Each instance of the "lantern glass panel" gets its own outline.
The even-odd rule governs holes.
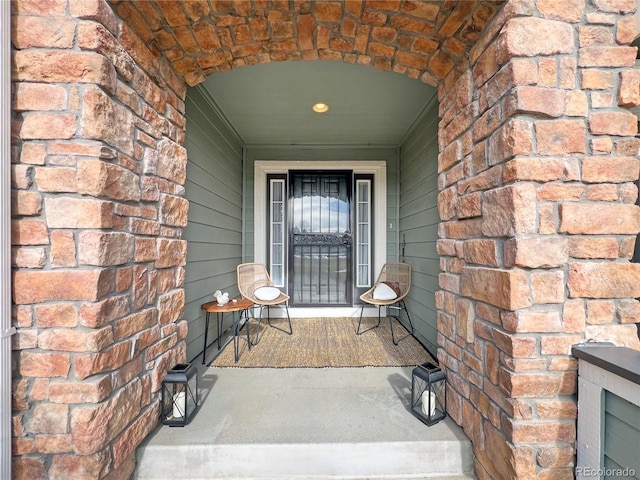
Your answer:
[[[198,381],[197,370],[195,366],[191,364],[178,364],[168,371],[162,385],[161,400],[161,415],[163,424],[171,426],[184,426],[189,423],[195,413],[198,403]]]
[[[429,426],[433,425],[446,417],[446,377],[439,367],[430,363],[426,363],[413,368],[412,375],[411,408],[412,413],[424,423]]]

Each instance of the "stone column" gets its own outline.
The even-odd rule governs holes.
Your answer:
[[[468,66],[450,74],[440,86],[441,107],[439,177],[441,192],[437,201],[442,221],[438,248],[441,258],[440,290],[437,295],[440,360],[448,376],[448,412],[473,441],[478,478],[573,478],[576,410],[577,361],[570,354],[571,345],[594,338],[640,349],[636,331],[640,290],[640,266],[630,262],[640,222],[637,194],[638,165],[637,118],[626,109],[639,103],[638,71],[632,70],[637,49],[628,46],[636,34],[635,1],[608,2],[604,0],[557,2],[508,2],[471,51]]]
[[[133,470],[135,449],[159,421],[158,394],[166,369],[186,360],[185,338],[188,324],[183,320],[185,243],[181,238],[189,203],[183,198],[187,156],[183,147],[185,86],[172,70],[121,23],[104,1],[48,2],[14,1],[13,6],[13,218],[12,230],[14,323],[20,329],[14,344],[13,426],[14,478],[129,478]]]

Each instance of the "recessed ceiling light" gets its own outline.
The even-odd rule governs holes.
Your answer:
[[[329,110],[329,106],[327,104],[323,103],[315,103],[312,108],[314,112],[321,113],[327,112]]]

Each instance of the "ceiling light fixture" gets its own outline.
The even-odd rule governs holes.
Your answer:
[[[318,103],[314,104],[312,108],[314,112],[321,113],[327,112],[329,110],[329,106],[327,104],[318,102],[320,103]]]

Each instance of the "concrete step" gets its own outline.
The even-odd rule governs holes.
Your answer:
[[[471,445],[460,429],[448,418],[428,428],[408,411],[411,367],[385,367],[381,368],[278,369],[200,368],[204,401],[190,424],[185,427],[160,427],[138,450],[135,478],[141,480],[182,479],[333,480],[378,479],[382,480],[451,479],[472,479],[473,459]]]
[[[178,479],[280,479],[371,479],[474,478],[468,474],[472,467],[471,449],[459,442],[399,442],[381,442],[377,443],[321,444],[246,444],[146,447],[139,459],[136,478],[143,480]]]

